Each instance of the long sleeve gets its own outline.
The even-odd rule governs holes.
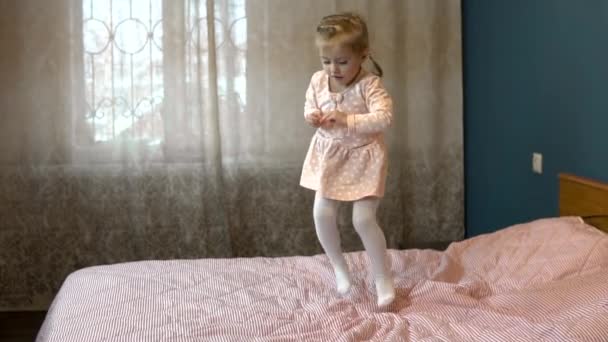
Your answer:
[[[379,77],[373,77],[368,84],[363,87],[362,92],[366,102],[366,105],[370,112],[362,114],[349,114],[347,117],[347,125],[349,133],[369,134],[382,132],[389,127],[392,123],[393,108],[392,99],[384,87]]]
[[[315,80],[315,75],[312,76],[312,77],[305,96],[304,115],[305,118],[309,116],[311,114],[319,111],[319,109],[316,97],[315,84],[314,86]]]

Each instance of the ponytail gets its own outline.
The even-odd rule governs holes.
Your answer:
[[[379,64],[375,61],[371,55],[369,55],[369,58],[372,63],[373,63],[375,70],[376,68],[377,73],[373,73],[380,77],[384,76],[383,75],[383,71]]]

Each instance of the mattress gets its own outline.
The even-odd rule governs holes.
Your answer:
[[[52,304],[36,341],[40,341],[359,341],[608,341],[608,235],[584,223],[580,218],[567,217],[535,220],[451,244],[445,251],[411,249],[387,251],[395,279],[397,299],[387,308],[378,308],[366,254],[361,252],[345,253],[353,278],[353,286],[348,296],[337,295],[332,270],[325,255],[270,258],[203,259],[197,260],[150,260],[84,268],[68,276]]]

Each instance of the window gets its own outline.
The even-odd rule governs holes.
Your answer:
[[[232,0],[216,1],[214,8],[215,52],[216,57],[214,66],[209,66],[210,62],[206,1],[194,0],[83,0],[83,50],[85,113],[81,114],[86,124],[89,144],[101,144],[120,140],[136,141],[147,146],[158,146],[165,143],[167,134],[201,136],[201,104],[209,94],[208,87],[215,87],[220,107],[243,113],[246,99],[246,74],[247,20],[245,10],[245,0]],[[211,67],[215,68],[218,77],[213,81],[209,77]],[[177,91],[179,98],[175,96],[177,83],[185,89]],[[182,106],[174,106],[179,101],[184,102]]]

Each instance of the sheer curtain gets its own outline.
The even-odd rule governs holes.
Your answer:
[[[303,1],[271,0],[24,0],[0,2],[0,39],[3,51],[0,62],[3,83],[0,92],[0,309],[45,309],[66,275],[84,266],[145,259],[302,255],[320,254],[311,217],[313,193],[298,186],[300,168],[313,130],[302,121],[304,94],[312,73],[320,67],[313,37],[316,21],[330,12],[352,10],[368,19],[372,52],[385,71],[384,81],[395,101],[395,123],[388,134],[391,154],[387,192],[378,214],[391,248],[417,247],[463,238],[462,96],[461,69],[460,1],[325,0]],[[350,223],[350,207],[342,206],[340,220],[345,251],[363,249]]]

